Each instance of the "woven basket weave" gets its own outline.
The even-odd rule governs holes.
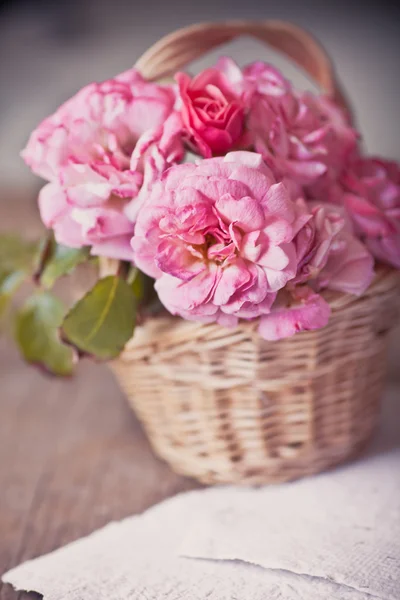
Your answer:
[[[333,309],[329,325],[322,330],[300,333],[291,338],[275,342],[268,342],[259,337],[254,323],[244,323],[232,331],[214,324],[203,325],[168,316],[155,319],[140,327],[120,358],[112,363],[112,367],[132,407],[143,424],[153,447],[177,472],[192,476],[206,483],[265,483],[285,481],[317,472],[345,460],[358,451],[369,439],[377,420],[382,389],[385,379],[388,333],[395,319],[400,280],[396,272],[382,268],[368,291],[359,299],[346,295],[325,295]]]
[[[279,482],[315,473],[347,459],[361,448],[370,437],[376,423],[385,375],[388,333],[395,320],[399,287],[398,273],[383,267],[378,270],[375,281],[361,298],[337,293],[326,293],[325,297],[333,309],[329,325],[322,330],[301,333],[289,339],[273,342],[261,340],[254,323],[247,322],[232,331],[216,324],[204,325],[164,315],[150,321],[138,328],[119,359],[112,363],[112,367],[132,407],[143,424],[153,447],[177,472],[194,477],[205,483],[266,483]],[[208,50],[243,34],[249,34],[280,50],[304,68],[320,85],[323,90],[350,112],[327,55],[317,42],[301,29],[287,23],[275,21],[256,22],[240,21],[220,24],[203,24],[181,30],[163,39],[145,53],[136,65],[147,78],[156,80],[170,75]],[[103,261],[103,273],[109,273],[111,262]]]

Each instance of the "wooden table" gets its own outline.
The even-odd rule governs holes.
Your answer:
[[[67,381],[47,377],[23,364],[9,344],[2,341],[0,348],[0,573],[25,560],[50,551],[99,527],[112,520],[143,511],[150,505],[182,490],[193,488],[195,484],[176,475],[163,463],[155,458],[141,429],[107,367],[88,363],[82,364],[75,377]],[[17,594],[7,585],[0,588],[0,600],[17,598]]]
[[[23,561],[50,551],[90,532],[112,520],[143,511],[151,505],[180,491],[193,488],[196,484],[173,473],[166,464],[155,458],[139,425],[107,367],[86,361],[81,364],[75,376],[68,380],[53,379],[22,363],[10,340],[0,339],[0,574]],[[35,207],[23,193],[13,194],[10,202],[0,204],[1,229],[10,229],[18,224],[20,215],[33,236],[39,228]],[[11,587],[0,583],[0,600],[13,600],[19,596]],[[21,598],[34,597],[28,594],[20,594]]]

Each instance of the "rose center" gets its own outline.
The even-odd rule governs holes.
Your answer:
[[[237,249],[230,236],[222,231],[218,231],[206,234],[204,243],[201,247],[201,252],[205,260],[213,262],[218,265],[223,264],[233,258],[237,253]]]
[[[94,152],[96,159],[106,165],[110,165],[121,171],[129,169],[131,156],[138,140],[132,136],[126,136],[122,139],[119,139],[114,133],[104,132],[99,143],[94,144]]]

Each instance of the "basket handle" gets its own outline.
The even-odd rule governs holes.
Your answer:
[[[338,104],[343,108],[350,122],[351,118],[351,109],[335,73],[331,60],[322,46],[313,36],[301,28],[291,23],[278,20],[252,21],[244,20],[236,20],[217,23],[202,23],[183,28],[165,36],[148,49],[139,59],[135,65],[145,77],[151,80],[158,80],[172,75],[177,71],[214,48],[243,35],[249,35],[265,43],[290,58],[316,81],[320,88]]]

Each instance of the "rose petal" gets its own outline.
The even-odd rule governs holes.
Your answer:
[[[243,260],[237,259],[235,262],[224,268],[222,270],[221,276],[216,286],[213,298],[214,305],[220,306],[226,304],[235,292],[236,292],[251,279],[251,275],[248,270]]]
[[[263,338],[269,341],[273,341],[289,337],[298,332],[319,329],[327,325],[330,314],[330,308],[326,301],[320,296],[312,292],[309,288],[305,288],[301,300],[289,308],[281,307],[272,308],[270,314],[261,317],[258,331]]]
[[[251,197],[246,197],[238,199],[234,199],[228,194],[226,194],[216,201],[216,208],[219,214],[226,223],[233,223],[242,230],[246,232],[258,230],[262,228],[264,224],[264,213],[259,202]]]

